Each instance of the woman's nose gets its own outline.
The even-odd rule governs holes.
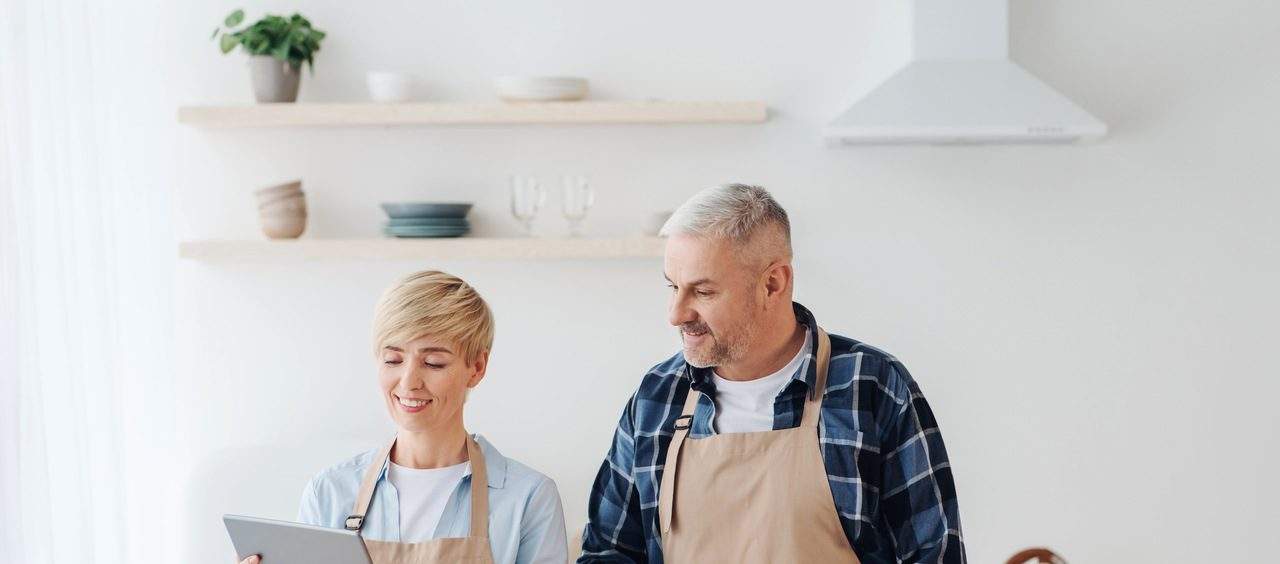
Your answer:
[[[400,378],[399,387],[404,390],[417,390],[425,387],[425,381],[422,374],[423,367],[414,365],[409,367],[400,374]]]

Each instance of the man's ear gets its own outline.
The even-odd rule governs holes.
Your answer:
[[[793,268],[789,262],[775,262],[767,268],[763,275],[764,277],[765,300],[770,302],[788,294],[791,289],[793,281]]]
[[[487,370],[489,355],[489,351],[487,350],[481,352],[473,362],[474,371],[467,384],[469,388],[474,388],[484,377]]]

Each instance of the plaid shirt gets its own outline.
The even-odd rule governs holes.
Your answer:
[[[844,532],[862,563],[901,562],[966,562],[953,477],[939,430],[923,394],[903,365],[889,354],[848,338],[831,334],[831,356],[826,393],[822,403],[819,437],[828,480]],[[584,531],[583,553],[578,562],[663,562],[657,515],[658,491],[667,449],[677,417],[691,388],[700,393],[689,436],[695,439],[714,435],[715,391],[710,369],[691,368],[680,353],[649,370],[622,414],[610,450],[597,475],[589,502],[589,521]],[[816,378],[816,320],[806,308],[795,303],[796,317],[810,330],[813,345],[793,379],[774,400],[774,430],[798,426],[807,392]]]

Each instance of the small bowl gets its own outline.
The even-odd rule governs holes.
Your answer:
[[[306,208],[305,199],[300,196],[283,199],[259,206],[259,212],[264,215],[277,214],[306,214]]]
[[[255,191],[255,194],[261,202],[269,201],[278,197],[293,194],[301,194],[301,179],[289,182],[272,186]]]
[[[405,102],[412,99],[413,81],[412,75],[405,73],[378,71],[372,71],[367,74],[366,83],[369,93],[370,99],[375,102],[384,103],[392,103]]]
[[[306,229],[306,214],[284,214],[262,214],[259,218],[261,229],[266,236],[272,239],[289,239],[298,238]]]
[[[274,197],[269,199],[259,198],[258,205],[259,209],[266,209],[274,206],[288,204],[295,201],[305,201],[305,193],[297,193],[295,194],[286,194]]]

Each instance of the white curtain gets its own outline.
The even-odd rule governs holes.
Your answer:
[[[163,542],[165,512],[154,510],[175,496],[158,464],[172,447],[171,428],[173,360],[171,340],[174,250],[168,193],[149,156],[162,140],[146,134],[147,97],[134,93],[128,79],[145,60],[147,38],[113,37],[123,19],[145,17],[146,6],[86,1],[0,0],[0,339],[0,533],[0,562],[113,563],[131,561],[165,562]]]

